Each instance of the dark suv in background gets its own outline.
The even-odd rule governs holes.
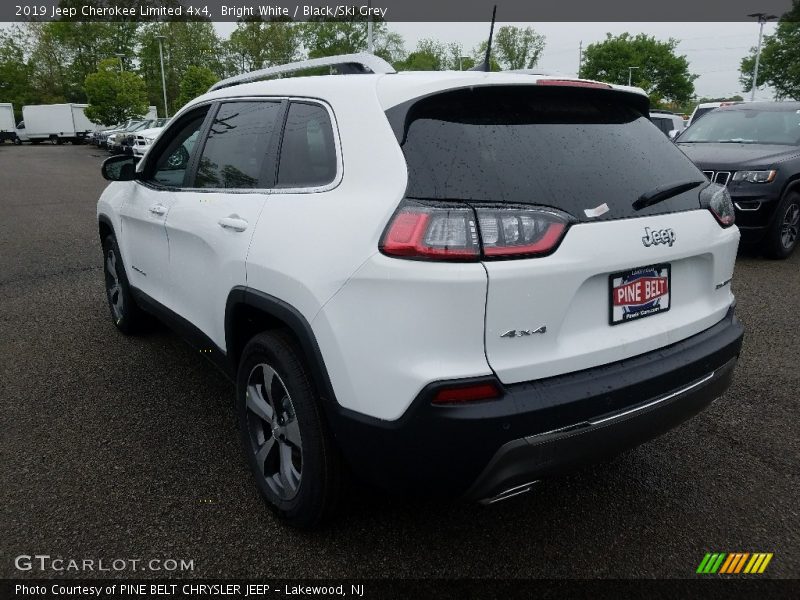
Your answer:
[[[800,102],[759,102],[719,107],[695,122],[678,137],[676,142],[680,148],[705,174],[711,181],[726,185],[733,199],[736,212],[736,223],[740,230],[743,244],[758,244],[769,257],[782,259],[788,257],[797,245],[800,226]]]

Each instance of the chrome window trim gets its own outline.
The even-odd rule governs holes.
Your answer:
[[[328,113],[331,123],[336,155],[336,174],[331,182],[322,186],[299,187],[245,188],[225,188],[163,187],[143,181],[138,182],[155,190],[178,192],[253,194],[311,194],[327,192],[337,188],[341,183],[344,173],[344,164],[342,155],[340,134],[338,122],[332,108],[328,102],[319,98],[295,96],[276,96],[263,95],[259,96],[235,96],[216,98],[189,107],[186,112],[206,104],[223,103],[235,101],[268,101],[279,102],[286,101],[290,102],[295,101],[322,106]],[[279,165],[280,153],[277,158]],[[175,117],[180,117],[181,113]]]

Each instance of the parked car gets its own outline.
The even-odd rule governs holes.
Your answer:
[[[0,103],[0,144],[8,140],[15,143],[19,143],[16,132],[13,107],[12,103]]]
[[[108,143],[108,137],[113,134],[125,130],[135,122],[140,122],[146,120],[153,121],[157,119],[157,111],[155,106],[150,106],[146,115],[142,117],[128,120],[113,127],[107,128],[96,133],[93,139],[95,144],[101,147],[107,147]]]
[[[75,144],[83,143],[95,127],[84,114],[87,104],[52,104],[50,105],[27,105],[22,108],[23,121],[18,125],[16,133],[20,141],[29,141],[35,145],[45,140],[55,144],[67,142]]]
[[[114,324],[121,333],[134,334],[149,313],[169,322],[236,382],[236,411],[245,455],[260,493],[277,514],[296,526],[313,526],[332,514],[348,468],[360,477],[397,492],[455,495],[489,504],[525,492],[535,480],[644,442],[699,412],[729,387],[743,338],[730,287],[739,237],[727,188],[712,183],[649,121],[647,96],[611,85],[576,79],[488,72],[395,72],[389,64],[369,53],[304,61],[227,79],[185,106],[172,120],[143,159],[121,156],[106,159],[102,172],[111,182],[96,205],[108,303]],[[262,79],[280,73],[321,67],[360,74]]]
[[[690,117],[686,126],[689,126],[702,116],[712,111],[717,108],[724,106],[728,106],[737,104],[740,102],[732,101],[726,101],[722,102],[707,102],[698,104]]]
[[[684,128],[684,121],[681,116],[671,112],[663,110],[658,110],[650,109],[650,115],[651,121],[666,135],[670,138],[677,136]]]
[[[101,147],[107,147],[108,137],[113,134],[123,130],[140,120],[136,119],[129,119],[128,121],[114,126],[110,128],[102,130],[97,133],[96,140],[97,145]]]
[[[128,126],[116,132],[111,133],[107,138],[106,145],[109,152],[117,154],[132,154],[132,147],[134,134],[139,131],[149,128],[153,122],[152,120],[140,120],[131,122]]]
[[[135,133],[132,144],[132,154],[139,157],[143,156],[163,129],[165,125],[169,122],[169,118],[162,118],[156,120],[150,128],[141,130]]]
[[[677,140],[678,145],[712,181],[727,186],[734,202],[737,223],[741,231],[743,243],[760,245],[769,256],[780,259],[788,257],[796,248],[800,226],[800,102],[757,102],[721,107],[690,126]]]

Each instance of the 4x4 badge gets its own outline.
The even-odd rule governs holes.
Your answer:
[[[546,326],[544,325],[534,330],[510,330],[500,335],[501,338],[513,338],[518,337],[529,336],[533,334],[542,334],[546,333]]]
[[[661,244],[666,244],[671,247],[676,241],[676,237],[675,233],[671,228],[667,228],[659,230],[651,230],[647,227],[645,227],[645,234],[642,238],[642,242],[645,247],[648,247]]]

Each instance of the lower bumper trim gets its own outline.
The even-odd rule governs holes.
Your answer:
[[[468,500],[481,500],[494,497],[504,490],[521,482],[545,477],[568,468],[594,461],[605,456],[610,456],[654,438],[698,413],[723,394],[730,385],[737,360],[733,358],[719,368],[692,383],[658,398],[619,412],[508,442],[501,447],[465,495]]]

